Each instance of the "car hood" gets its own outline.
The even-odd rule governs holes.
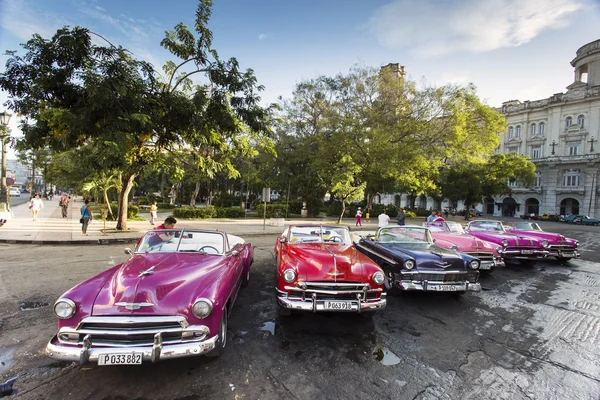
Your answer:
[[[434,245],[427,245],[427,243],[419,244],[407,244],[385,243],[380,245],[394,255],[405,260],[411,258],[415,260],[417,269],[426,269],[445,270],[450,268],[458,270],[465,270],[465,263],[462,256],[451,250]],[[475,259],[465,255],[464,257]]]
[[[491,252],[495,254],[497,253],[496,248],[498,247],[494,243],[488,242],[473,236],[459,233],[437,232],[432,232],[431,234],[434,239],[436,239],[436,245],[443,247],[450,247],[445,244],[452,244],[457,247],[457,251],[464,252],[474,252],[487,253]]]
[[[156,253],[136,254],[121,265],[105,283],[98,293],[93,306],[92,316],[127,314],[162,315],[187,314],[192,301],[199,296],[210,298],[210,294],[206,293],[218,280],[224,268],[219,268],[223,261],[223,256],[193,254],[171,253],[166,254]]]
[[[316,243],[309,243],[290,247],[288,255],[291,260],[296,259],[298,263],[298,271],[299,277],[303,277],[305,281],[358,282],[362,282],[366,279],[365,272],[358,251],[351,245],[336,245]]]
[[[541,247],[541,239],[532,236],[519,233],[503,233],[499,232],[479,231],[469,231],[469,235],[475,236],[481,239],[492,242],[497,244],[501,244],[503,240],[507,240],[509,246],[537,247]]]
[[[557,233],[538,231],[529,231],[515,230],[512,232],[520,234],[538,238],[543,240],[547,240],[551,244],[570,244],[576,240],[574,240],[565,238],[563,235]]]

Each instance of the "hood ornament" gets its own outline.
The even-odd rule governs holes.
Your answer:
[[[122,302],[118,302],[114,304],[120,307],[124,307],[128,310],[138,310],[142,307],[149,307],[154,306],[154,304],[149,302],[135,303]]]
[[[436,262],[435,265],[440,268],[447,269],[445,268],[451,267],[451,264],[447,262]]]
[[[139,273],[138,277],[142,277],[146,275],[150,275],[154,273],[154,270],[155,266],[153,266],[148,269],[140,272],[140,275]]]

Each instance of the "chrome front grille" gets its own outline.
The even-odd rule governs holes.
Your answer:
[[[363,301],[367,300],[378,299],[383,291],[380,287],[373,289],[369,284],[357,282],[342,283],[338,282],[301,282],[296,286],[285,286],[285,290],[290,290],[290,298],[296,298],[304,300],[310,299],[315,295],[317,300],[355,300],[359,298]]]
[[[83,319],[78,326],[76,330],[79,336],[78,344],[82,346],[84,337],[89,334],[91,337],[92,342],[95,346],[116,347],[145,346],[152,345],[156,334],[160,332],[162,337],[163,343],[178,343],[182,342],[182,332],[189,325],[184,317],[161,316],[157,317],[134,317],[88,317]]]
[[[565,244],[562,245],[558,244],[554,244],[556,245],[551,245],[549,246],[549,250],[554,250],[569,251],[573,251],[577,249],[574,246]]]
[[[467,254],[473,257],[475,257],[481,260],[482,261],[493,261],[495,258],[493,253],[485,252],[468,252],[464,253]]]
[[[421,272],[402,273],[401,280],[410,280],[418,282],[428,281],[435,282],[460,283],[465,281],[472,282],[477,282],[478,278],[478,271],[477,270],[461,272],[457,271],[452,271],[444,272],[446,271],[434,272],[434,271],[419,273]]]

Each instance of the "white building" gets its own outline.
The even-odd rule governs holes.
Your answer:
[[[501,136],[502,142],[496,152],[516,152],[529,157],[536,164],[537,182],[533,188],[523,188],[514,182],[512,197],[504,196],[486,200],[484,212],[499,216],[519,215],[524,213],[551,214],[585,214],[596,217],[600,216],[598,197],[598,182],[600,172],[600,39],[580,47],[571,63],[575,70],[573,83],[568,86],[566,93],[557,93],[546,99],[522,102],[518,100],[504,102],[499,110],[505,115],[508,123],[506,132]]]

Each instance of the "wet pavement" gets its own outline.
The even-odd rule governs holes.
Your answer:
[[[17,376],[18,398],[39,399],[315,399],[598,399],[600,394],[600,271],[596,253],[600,244],[595,231],[564,226],[578,231],[585,260],[575,260],[563,265],[548,259],[532,267],[513,265],[481,278],[484,291],[455,298],[451,295],[410,293],[388,298],[388,307],[372,317],[344,314],[309,314],[279,317],[275,302],[275,262],[273,256],[274,235],[249,238],[255,246],[255,261],[249,286],[241,290],[229,321],[229,341],[224,355],[216,359],[200,357],[136,366],[104,367],[58,362],[43,355],[44,346],[55,332],[56,320],[49,305],[72,285],[126,259],[122,245],[92,246],[74,246],[66,253],[65,247],[2,245],[2,250],[11,256],[0,267],[0,382]]]

